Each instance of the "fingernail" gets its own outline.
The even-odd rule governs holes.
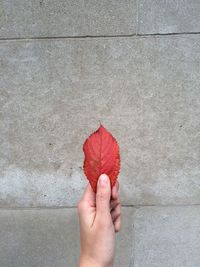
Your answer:
[[[105,174],[103,174],[99,177],[100,183],[101,186],[105,186],[107,184],[108,180],[108,176]]]

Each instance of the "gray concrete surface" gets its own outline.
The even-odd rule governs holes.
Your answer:
[[[14,210],[0,210],[0,267],[56,267],[75,266],[78,262],[79,252],[80,248],[79,243],[79,226],[77,212],[75,208],[69,208],[65,209],[42,209]],[[131,263],[133,255],[133,228],[134,208],[123,208],[122,212],[123,216],[123,227],[121,232],[117,234],[116,261],[115,267],[127,266]]]
[[[0,0],[0,38],[21,38],[44,37],[55,37],[97,35],[120,35],[133,34],[136,32],[137,8],[136,0],[126,0],[122,1],[114,0],[106,1],[108,0],[86,0],[88,1],[81,0],[76,1],[66,0],[61,0],[57,1],[51,0]]]
[[[200,1],[196,0],[151,0],[153,1],[145,0],[139,0],[138,29],[138,34],[153,34],[182,33],[195,32],[200,33]]]
[[[121,151],[122,165],[120,177],[122,198],[124,204],[144,205],[155,204],[200,204],[200,89],[200,77],[199,73],[200,57],[200,40],[199,35],[179,36],[118,38],[54,40],[24,41],[0,41],[1,67],[1,84],[3,91],[1,102],[1,133],[0,184],[0,206],[68,206],[75,205],[85,185],[85,180],[82,169],[83,159],[82,145],[86,137],[99,127],[98,119],[119,141]]]
[[[146,266],[155,267],[161,266],[168,267],[198,267],[200,263],[200,253],[199,255],[200,247],[200,206],[189,206],[187,207],[145,207],[138,209],[135,215],[134,225],[135,233],[135,262],[134,267],[148,267]]]
[[[113,1],[102,1],[2,0],[0,4],[0,176],[0,267],[57,267],[76,266],[79,250],[78,220],[75,208],[87,182],[82,170],[83,156],[82,145],[87,136],[99,127],[99,119],[113,134],[120,144],[121,162],[121,170],[119,175],[121,199],[124,206],[122,230],[117,236],[116,267],[200,267],[199,251],[200,247],[199,217],[200,197],[200,77],[199,73],[200,59],[200,5],[198,0],[154,1],[139,0]]]

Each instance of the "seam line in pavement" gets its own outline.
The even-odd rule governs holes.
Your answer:
[[[48,37],[28,37],[10,38],[0,38],[0,41],[18,41],[23,40],[21,41],[47,40],[52,40],[57,39],[55,40],[66,39],[92,39],[111,38],[121,38],[142,37],[146,37],[159,36],[157,37],[166,36],[178,36],[183,35],[181,36],[190,35],[200,35],[200,32],[182,32],[178,33],[152,33],[144,34],[136,33],[138,34],[120,35],[110,35],[92,36],[88,35],[88,36],[66,36]]]
[[[3,210],[46,210],[44,209],[48,210],[65,209],[74,209],[78,207],[76,206],[57,206],[47,207],[43,206],[39,207],[39,206],[37,207],[0,207],[0,211]],[[165,208],[169,207],[173,208],[180,207],[188,207],[199,206],[200,208],[200,204],[189,204],[171,205],[164,205],[158,204],[160,205],[155,205],[151,204],[153,205],[122,205],[122,207],[126,208],[135,208],[152,207],[161,207]]]

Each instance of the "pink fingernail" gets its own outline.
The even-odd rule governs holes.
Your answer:
[[[105,186],[107,184],[108,180],[108,176],[104,174],[102,174],[99,179],[100,179],[100,184],[101,186]]]

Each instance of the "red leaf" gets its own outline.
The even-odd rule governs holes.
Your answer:
[[[104,173],[108,175],[110,179],[111,187],[113,187],[116,181],[118,174],[119,174],[120,164],[119,146],[118,146],[117,142],[110,132],[105,129],[101,123],[99,128],[87,138],[83,145],[83,149],[85,156],[83,167],[85,174],[90,183],[95,193],[96,192],[97,182],[100,175]]]

